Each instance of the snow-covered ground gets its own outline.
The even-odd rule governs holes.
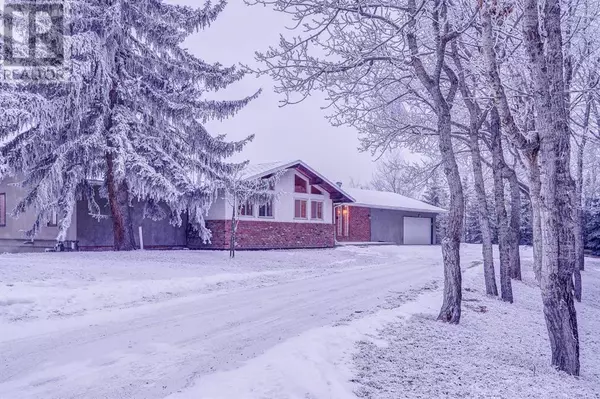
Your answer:
[[[432,320],[440,304],[441,257],[439,247],[346,247],[333,250],[303,251],[241,252],[233,262],[222,252],[141,252],[129,254],[91,253],[23,255],[0,255],[0,398],[192,398],[197,399],[306,398],[514,398],[595,397],[600,390],[600,261],[590,260],[584,276],[585,302],[578,306],[582,352],[582,377],[576,380],[549,369],[549,351],[539,296],[528,273],[524,283],[515,283],[516,304],[509,305],[484,297],[479,246],[465,246],[461,254],[466,288],[463,318],[460,326],[448,326]],[[531,251],[524,251],[525,266],[530,262]]]
[[[333,250],[252,252],[240,252],[233,262],[222,252],[140,252],[128,254],[90,253],[0,255],[0,398],[112,398],[116,397],[159,398],[184,389],[198,378],[214,372],[234,369],[276,345],[311,329],[339,322],[372,310],[397,296],[394,291],[404,292],[417,289],[439,279],[442,272],[439,248],[349,247]]]

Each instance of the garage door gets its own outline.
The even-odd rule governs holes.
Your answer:
[[[404,245],[431,245],[431,234],[432,218],[404,217],[403,227],[404,225]]]

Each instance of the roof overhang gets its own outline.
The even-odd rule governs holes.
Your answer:
[[[393,210],[400,211],[420,213],[435,214],[444,214],[450,211],[440,208],[436,209],[436,210],[405,207],[401,207],[385,206],[370,204],[366,203],[352,202],[342,204],[346,206],[363,207],[377,209]]]
[[[294,161],[278,165],[268,170],[252,175],[246,177],[246,179],[253,179],[267,177],[271,176],[282,170],[291,169],[295,169],[297,170],[309,179],[309,183],[313,185],[318,185],[330,194],[330,197],[334,203],[354,203],[354,198],[340,187],[312,168],[304,162],[300,160]]]

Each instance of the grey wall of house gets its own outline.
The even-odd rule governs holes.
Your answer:
[[[143,218],[144,204],[136,201],[132,205],[132,215],[136,245],[139,245],[139,237],[138,228],[142,225],[144,245],[146,247],[183,247],[187,245],[187,237],[186,233],[187,217],[183,217],[183,224],[179,227],[171,225],[168,218],[160,221],[154,221]],[[108,217],[98,220],[89,214],[87,203],[86,201],[79,201],[77,205],[77,228],[79,245],[83,250],[88,249],[100,249],[112,247],[114,243],[114,239],[108,203],[106,199],[96,198],[101,208],[101,213]]]
[[[432,218],[432,243],[436,244],[435,234],[433,234],[433,228],[436,216],[435,214],[382,209],[377,209],[373,208],[371,211],[371,240],[375,242],[392,242],[400,245],[404,243],[404,217],[417,217]]]
[[[12,218],[10,214],[25,195],[25,191],[13,185],[17,179],[5,179],[0,182],[0,194],[6,194],[6,226],[0,228],[0,240],[10,240],[14,242],[19,242],[26,239],[24,232],[32,228],[35,219],[35,210],[31,209],[22,214],[17,218]],[[41,230],[35,238],[35,241],[47,241],[47,246],[51,247],[56,243],[56,239],[58,235],[58,227],[50,227],[43,225]],[[77,216],[73,214],[73,220],[67,234],[66,240],[76,240],[76,230]]]

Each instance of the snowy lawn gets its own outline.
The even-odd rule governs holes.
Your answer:
[[[384,263],[386,258],[376,254],[346,251],[315,250],[303,251],[238,252],[235,260],[230,260],[225,252],[169,251],[152,251],[128,253],[85,253],[0,255],[0,326],[17,322],[91,314],[100,310],[118,310],[192,295],[274,284],[284,281],[339,272],[357,267],[369,267]]]
[[[163,252],[0,255],[0,365],[0,398],[161,398],[191,388],[199,378],[238,369],[282,343],[292,342],[307,331],[330,325],[343,326],[378,309],[394,308],[425,288],[435,287],[442,275],[440,247],[347,247],[329,250],[240,252],[235,260],[229,260],[227,252]],[[479,252],[475,249],[465,256],[465,264],[477,261]],[[304,358],[303,351],[313,347],[295,346],[299,359]]]
[[[192,398],[199,399],[253,398],[333,399],[354,398],[390,399],[405,398],[499,398],[503,399],[526,398],[600,398],[600,261],[586,258],[587,270],[584,274],[584,302],[577,305],[581,346],[581,378],[574,378],[550,368],[550,351],[539,291],[534,285],[531,270],[531,250],[523,249],[525,281],[514,283],[515,303],[511,305],[485,296],[482,271],[478,261],[472,261],[480,246],[465,246],[463,250],[464,288],[463,318],[457,327],[435,321],[442,296],[435,284],[413,291],[408,290],[398,296],[395,306],[380,306],[380,310],[348,322],[312,330],[278,345],[240,368],[199,378],[193,386],[174,395],[172,399]]]

